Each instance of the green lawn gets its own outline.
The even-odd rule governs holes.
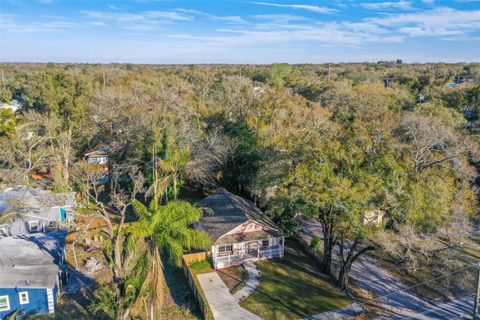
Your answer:
[[[348,297],[333,286],[330,278],[318,272],[318,265],[296,241],[286,241],[285,258],[260,262],[259,266],[262,278],[261,283],[255,292],[241,303],[243,307],[257,314],[265,319],[298,319],[346,306],[352,302]]]

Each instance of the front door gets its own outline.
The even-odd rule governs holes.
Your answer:
[[[259,245],[257,241],[253,241],[255,242],[249,242],[247,245],[247,252],[246,259],[254,259],[258,258],[258,255]]]
[[[65,208],[60,208],[60,217],[62,222],[64,222],[67,218],[67,212]]]

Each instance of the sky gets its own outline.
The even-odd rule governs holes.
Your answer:
[[[265,64],[278,62],[299,63],[356,62],[401,59],[406,62],[480,62],[480,0],[390,0],[386,1],[364,0],[222,0],[192,0],[188,1],[150,0],[28,0],[0,0],[0,62],[143,63],[161,64],[226,63]]]

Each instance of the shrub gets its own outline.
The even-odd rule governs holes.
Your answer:
[[[205,260],[197,260],[189,264],[189,268],[196,271],[199,271],[212,268],[212,264],[209,258]]]
[[[316,251],[320,249],[321,240],[319,236],[314,236],[311,240],[310,245],[309,245],[312,250]]]

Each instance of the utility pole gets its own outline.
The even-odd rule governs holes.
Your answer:
[[[103,89],[105,89],[106,81],[106,79],[105,70],[102,70],[103,76]]]
[[[473,320],[479,320],[478,312],[479,307],[480,289],[480,263],[478,263],[477,266],[477,273],[476,292],[474,298],[474,303],[473,316]]]

